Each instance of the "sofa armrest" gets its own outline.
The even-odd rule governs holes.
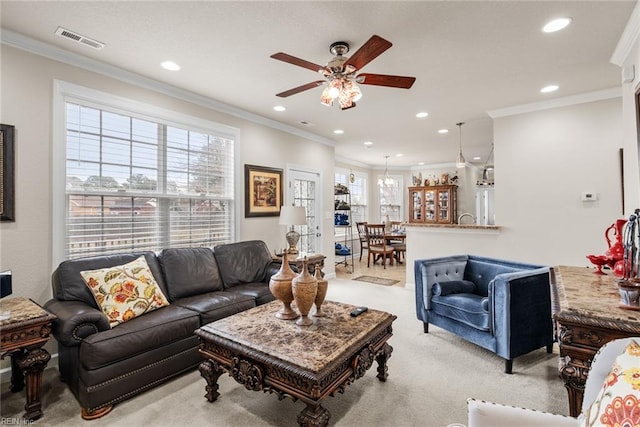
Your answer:
[[[539,411],[493,403],[474,399],[467,399],[468,419],[468,427],[514,427],[512,426],[527,427],[551,426],[558,427],[576,427],[580,425],[579,421],[575,418]]]
[[[532,270],[510,273],[497,274],[489,287],[489,302],[493,317],[493,331],[496,338],[496,353],[506,359],[512,359],[534,349],[553,344],[553,323],[551,315],[551,303],[549,277],[549,268],[544,267]]]
[[[85,338],[95,333],[110,329],[109,322],[106,315],[99,310],[84,303],[79,301],[65,301],[54,299],[47,302],[43,307],[47,310],[58,317],[54,322],[52,331],[55,338],[64,346],[77,346]]]

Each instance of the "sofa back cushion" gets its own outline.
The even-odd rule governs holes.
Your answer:
[[[162,250],[158,256],[158,259],[165,276],[169,300],[173,301],[179,298],[187,297],[215,291],[223,290],[223,286],[217,264],[212,251],[208,248],[171,248]]]
[[[262,241],[258,240],[254,240],[220,245],[214,248],[214,254],[218,264],[225,289],[230,288],[239,284],[259,282],[269,280],[266,277],[267,269],[272,260],[272,258],[266,244]]]
[[[129,263],[144,255],[146,261],[156,282],[162,291],[164,295],[167,295],[167,290],[161,268],[154,252],[144,252],[99,256],[76,259],[63,261],[54,272],[52,276],[52,285],[53,297],[59,300],[76,301],[80,301],[100,310],[92,293],[85,283],[80,273],[81,271],[93,270],[117,266]]]
[[[540,268],[540,266],[488,258],[474,257],[469,257],[466,267],[464,275],[465,280],[469,280],[475,283],[477,287],[475,293],[484,297],[488,296],[488,290],[490,282],[499,274],[517,272],[525,270],[531,270]]]

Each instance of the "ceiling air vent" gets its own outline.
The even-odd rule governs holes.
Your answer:
[[[58,27],[55,34],[61,37],[66,38],[95,49],[99,50],[103,48],[106,44],[100,42],[81,35],[77,33],[62,27]]]

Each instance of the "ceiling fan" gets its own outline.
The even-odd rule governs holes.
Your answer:
[[[278,97],[287,97],[322,85],[326,85],[321,97],[321,103],[328,106],[333,105],[333,99],[337,99],[342,110],[355,107],[362,94],[357,84],[373,85],[407,89],[411,88],[416,79],[415,77],[375,74],[366,73],[356,74],[362,68],[392,46],[392,43],[375,34],[350,57],[343,56],[349,52],[349,43],[339,41],[331,44],[330,52],[335,56],[325,67],[281,52],[271,55],[275,59],[318,72],[324,76],[324,80],[319,80],[302,85],[277,94]]]

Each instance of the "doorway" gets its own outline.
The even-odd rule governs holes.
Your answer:
[[[316,253],[321,252],[322,242],[321,216],[322,208],[322,201],[320,183],[321,172],[316,171],[287,166],[287,173],[288,181],[287,186],[286,205],[304,206],[306,210],[306,217],[307,221],[306,225],[296,226],[296,229],[301,235],[298,247],[302,252],[311,253]]]

